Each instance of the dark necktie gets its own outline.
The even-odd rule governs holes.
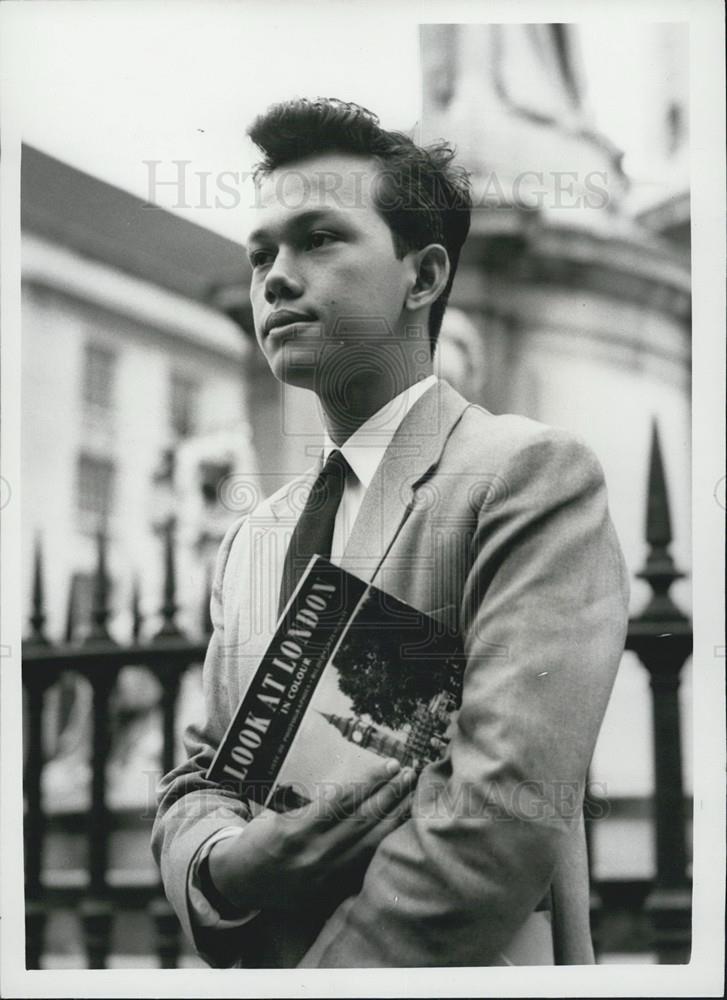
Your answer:
[[[281,615],[312,556],[316,554],[330,559],[336,514],[342,497],[349,465],[340,451],[334,450],[323,466],[311,490],[303,510],[295,526],[285,558],[278,607],[278,616]]]

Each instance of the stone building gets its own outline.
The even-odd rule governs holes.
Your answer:
[[[691,562],[690,511],[691,453],[691,352],[689,242],[687,37],[682,25],[649,25],[620,75],[621,94],[610,94],[633,142],[627,157],[600,129],[583,54],[583,25],[534,24],[530,25],[428,25],[421,28],[423,79],[422,141],[450,138],[473,175],[476,209],[443,330],[439,364],[464,395],[495,412],[515,412],[575,431],[591,445],[605,469],[612,515],[632,576],[643,566],[648,457],[653,420],[659,427],[675,529],[672,550],[678,567],[688,572]],[[625,654],[595,756],[591,778],[605,787],[614,811],[607,840],[595,854],[600,875],[652,876],[654,860],[646,803],[653,787],[650,698],[647,673],[630,652]],[[682,689],[686,786],[691,787],[690,669],[686,669]],[[642,609],[649,593],[643,581],[632,579],[632,614]],[[688,579],[674,585],[673,597],[687,613],[691,605]],[[639,172],[635,181],[625,170],[631,162]],[[609,39],[590,39],[603,47]]]
[[[215,279],[240,275],[241,247],[25,145],[22,156],[21,241],[22,289],[22,607],[31,610],[33,549],[41,547],[47,637],[81,641],[90,628],[98,530],[106,532],[111,636],[127,643],[134,629],[147,639],[159,628],[163,591],[165,533],[173,526],[176,552],[178,623],[189,635],[199,636],[207,622],[211,568],[221,536],[237,514],[238,482],[256,483],[257,459],[251,436],[243,374],[252,347],[234,322],[206,301]],[[46,751],[53,760],[43,772],[49,810],[74,811],[84,799],[89,778],[90,689],[70,673],[49,693],[45,721]],[[148,675],[130,666],[119,675],[116,706],[127,721],[110,766],[109,800],[112,807],[138,805],[149,791],[139,783],[139,773],[157,768],[161,735],[153,717],[159,691]],[[195,699],[200,677],[191,672],[178,723],[183,727]]]
[[[206,588],[202,568],[212,560],[221,533],[236,513],[217,502],[217,480],[236,471],[254,477],[257,467],[249,425],[243,373],[251,348],[235,324],[206,301],[211,284],[222,274],[239,275],[240,247],[27,146],[22,157],[22,370],[23,552],[29,565],[35,536],[42,540],[49,636],[62,637],[73,587],[77,635],[88,625],[96,530],[108,530],[112,603],[121,637],[126,639],[133,587],[138,583],[141,609],[152,631],[162,597],[161,531],[171,515],[177,517],[179,598],[182,621],[197,630]],[[24,574],[24,608],[30,604],[31,573]]]

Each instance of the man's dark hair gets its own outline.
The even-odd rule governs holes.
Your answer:
[[[256,181],[281,167],[308,157],[331,152],[346,153],[374,158],[381,167],[376,192],[379,212],[391,230],[396,254],[401,259],[408,251],[421,249],[431,243],[440,243],[447,251],[450,262],[450,276],[444,291],[431,307],[429,321],[430,350],[433,355],[463,245],[469,230],[472,205],[468,172],[453,163],[454,149],[443,141],[422,148],[404,133],[384,130],[374,113],[356,104],[329,98],[299,99],[273,105],[251,125],[247,133],[265,156],[255,169]]]

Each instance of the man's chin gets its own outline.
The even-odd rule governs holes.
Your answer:
[[[346,351],[343,345],[326,343],[323,347],[320,343],[310,344],[289,341],[279,346],[277,350],[268,355],[268,362],[272,373],[277,380],[288,385],[307,389],[318,394],[322,386],[335,384],[346,376]]]
[[[270,370],[276,380],[284,384],[315,391],[316,377],[316,365],[310,358],[301,353],[299,349],[292,351],[284,349],[278,352],[274,358],[269,359]]]

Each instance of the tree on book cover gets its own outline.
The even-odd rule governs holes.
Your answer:
[[[234,788],[249,801],[282,811],[311,801],[316,784],[354,782],[366,772],[371,754],[397,758],[404,764],[420,769],[445,754],[453,714],[460,703],[464,660],[461,636],[444,624],[317,555],[310,562],[278,624],[277,629],[207,773],[208,778]]]

